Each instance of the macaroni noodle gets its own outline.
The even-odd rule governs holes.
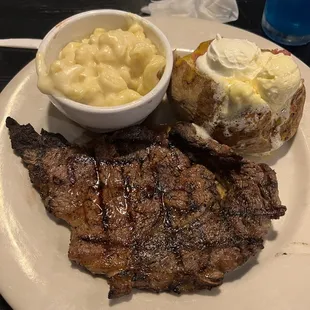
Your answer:
[[[97,106],[112,106],[124,104],[135,100],[146,94],[156,86],[160,78],[160,74],[164,69],[166,61],[164,57],[160,55],[156,47],[145,35],[141,25],[135,23],[126,31],[119,29],[108,31],[98,28],[88,37],[79,41],[71,42],[66,45],[59,54],[58,59],[52,63],[48,71],[44,70],[43,61],[39,54],[37,60],[37,66],[39,74],[39,79],[38,86],[41,91],[48,94],[60,93],[73,100],[86,104]]]

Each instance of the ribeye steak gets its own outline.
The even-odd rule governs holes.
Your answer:
[[[169,291],[179,293],[211,288],[222,284],[225,273],[234,270],[263,248],[263,239],[269,229],[271,220],[284,215],[286,208],[280,203],[275,172],[265,164],[256,164],[242,158],[225,145],[221,145],[211,139],[197,136],[195,127],[188,123],[178,123],[169,131],[157,132],[142,126],[137,126],[100,136],[84,147],[71,144],[61,135],[46,132],[36,133],[31,125],[20,125],[9,117],[6,123],[9,131],[13,149],[22,159],[29,172],[32,184],[40,194],[47,210],[70,225],[71,235],[69,258],[93,273],[106,275],[110,286],[109,298],[115,298],[130,293],[133,288],[158,292]]]

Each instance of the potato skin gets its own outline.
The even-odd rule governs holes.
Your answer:
[[[177,58],[174,64],[171,80],[168,91],[168,95],[177,113],[182,120],[186,120],[194,122],[198,125],[202,125],[206,122],[211,122],[215,114],[217,113],[221,106],[221,102],[214,99],[216,83],[206,76],[202,76],[191,67],[188,62]],[[179,60],[180,64],[176,65]]]
[[[283,141],[286,141],[292,138],[296,133],[298,129],[302,117],[306,96],[306,90],[304,84],[302,84],[302,85],[293,96],[290,107],[290,115],[289,119],[285,122],[283,124],[280,131],[281,137]]]
[[[222,106],[222,102],[221,98],[214,97],[217,83],[207,76],[200,74],[195,68],[195,60],[197,57],[187,57],[176,57],[174,64],[171,81],[168,90],[168,97],[176,112],[178,119],[192,122],[205,128],[211,135],[215,139],[221,143],[230,146],[236,151],[243,154],[256,154],[267,153],[271,151],[275,148],[274,141],[278,138],[278,148],[281,144],[280,141],[284,142],[292,138],[296,133],[302,116],[306,93],[305,87],[303,83],[292,98],[289,116],[286,120],[278,118],[274,120],[270,109],[263,112],[256,112],[249,108],[244,110],[241,115],[243,121],[249,124],[241,129],[236,126],[227,126],[227,122],[223,119],[219,118],[215,124],[213,122],[215,117],[219,112]]]

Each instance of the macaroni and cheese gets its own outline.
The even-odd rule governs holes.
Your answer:
[[[134,22],[127,31],[120,29],[107,31],[101,28],[95,29],[93,33],[88,37],[79,41],[70,42],[62,49],[57,60],[53,62],[48,70],[46,70],[42,55],[37,54],[37,68],[39,75],[38,87],[43,92],[47,94],[62,94],[68,98],[82,103],[94,106],[112,106],[125,104],[133,101],[146,94],[155,87],[165,66],[166,61],[164,56],[160,55],[156,47],[146,36],[141,25]]]

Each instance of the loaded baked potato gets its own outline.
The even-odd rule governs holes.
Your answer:
[[[233,73],[224,71],[225,86],[220,85],[222,80],[217,78],[215,71],[202,72],[197,65],[197,59],[208,53],[212,40],[200,44],[198,48],[192,53],[183,57],[176,55],[168,95],[177,113],[179,119],[193,122],[205,128],[208,134],[221,143],[229,145],[238,152],[246,154],[256,154],[267,153],[278,148],[286,141],[294,136],[298,128],[302,115],[306,93],[302,78],[298,81],[299,68],[297,73],[293,66],[292,61],[283,57],[290,57],[287,51],[270,50],[260,50],[257,57],[272,57],[268,54],[278,55],[273,62],[263,64],[267,69],[259,71],[260,66],[264,66],[260,62],[267,61],[256,59],[258,66],[253,76],[248,79],[241,74],[241,79],[238,69],[234,68]],[[283,61],[288,62],[293,71],[285,73],[286,68],[281,69],[275,76],[270,76],[270,71],[274,66],[276,71]],[[234,90],[235,97],[231,97],[232,87],[237,79],[243,86],[244,80],[246,86],[240,98],[240,92]],[[277,89],[274,85],[274,81],[281,84],[282,93],[278,94]],[[234,61],[240,61],[233,56],[230,60],[235,65]],[[291,82],[291,74],[295,79]],[[240,58],[245,57],[243,53]],[[254,99],[257,101],[252,105]],[[268,70],[268,65],[272,67]]]

